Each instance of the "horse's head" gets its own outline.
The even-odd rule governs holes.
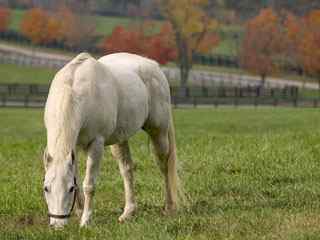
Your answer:
[[[50,218],[50,225],[56,227],[61,227],[66,224],[75,204],[77,187],[76,178],[75,156],[73,151],[67,155],[65,161],[57,161],[50,156],[46,150],[44,154],[44,164],[46,173],[45,174],[44,184],[43,188],[45,197],[48,207],[48,215]]]

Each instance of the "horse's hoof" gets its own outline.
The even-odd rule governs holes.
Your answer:
[[[83,210],[81,209],[77,209],[76,208],[75,213],[78,218],[82,218],[81,217],[83,213]]]
[[[170,205],[167,205],[163,208],[162,213],[167,216],[171,216],[176,214],[177,212],[177,206],[174,204]]]
[[[83,214],[80,222],[80,227],[87,227],[89,225],[90,221],[90,215],[92,214]]]
[[[126,207],[122,215],[118,218],[118,222],[120,223],[124,223],[125,221],[129,219],[136,214],[137,210],[137,209],[136,205],[133,205],[131,206],[127,208]]]
[[[89,226],[89,220],[85,221],[81,221],[80,226],[81,228],[85,228]]]

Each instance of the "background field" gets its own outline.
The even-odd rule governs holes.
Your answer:
[[[79,230],[77,218],[73,217],[69,226],[62,231],[53,231],[47,227],[46,208],[42,196],[42,183],[43,173],[41,155],[45,140],[41,110],[0,109],[1,136],[0,141],[0,239],[164,239],[318,239],[320,232],[320,167],[319,163],[320,147],[320,123],[318,110],[308,109],[280,109],[264,108],[260,109],[246,108],[238,109],[228,108],[215,110],[208,109],[198,110],[175,110],[175,117],[179,158],[181,162],[181,173],[185,189],[190,198],[189,205],[185,207],[174,217],[163,217],[160,212],[163,203],[162,180],[155,162],[151,157],[147,139],[143,133],[131,140],[133,154],[136,164],[135,183],[140,211],[136,217],[129,222],[121,225],[116,222],[123,205],[122,181],[119,175],[116,162],[107,154],[103,161],[96,197],[96,205],[92,227]]]
[[[12,64],[0,64],[0,83],[13,84],[13,83],[28,84],[49,84],[50,82],[53,78],[56,72],[56,70],[48,69],[50,68],[35,67],[23,66],[19,66]]]

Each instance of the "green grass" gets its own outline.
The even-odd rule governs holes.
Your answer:
[[[237,56],[240,48],[240,43],[237,43],[237,41],[233,39],[229,38],[225,38],[227,39],[221,39],[219,45],[215,48],[212,50],[212,54],[222,55],[233,56]]]
[[[25,11],[23,10],[16,9],[12,9],[11,11],[11,15],[9,29],[14,30],[19,32],[20,30],[20,24],[22,20],[25,13]]]
[[[132,23],[132,19],[123,17],[116,17],[98,16],[93,17],[96,19],[96,31],[104,36],[110,35],[112,32],[113,28],[119,25],[121,25],[125,27]]]
[[[78,220],[74,217],[68,227],[60,231],[53,231],[47,227],[46,207],[42,195],[42,184],[43,172],[41,158],[41,152],[45,144],[45,134],[42,122],[42,112],[38,110],[12,109],[0,109],[0,124],[5,127],[0,128],[0,206],[0,239],[184,239],[319,239],[320,211],[320,167],[319,163],[320,147],[320,115],[317,109],[255,108],[224,108],[220,109],[175,110],[175,119],[178,153],[181,164],[181,174],[185,190],[190,198],[189,206],[183,207],[176,216],[169,217],[160,215],[163,202],[162,189],[162,179],[148,147],[148,141],[144,134],[139,134],[131,140],[132,152],[136,163],[135,180],[139,209],[137,216],[125,224],[118,224],[117,219],[123,205],[123,188],[116,162],[112,160],[109,153],[104,157],[96,193],[96,205],[92,226],[87,229],[78,229]],[[81,167],[83,173],[83,163]]]
[[[48,84],[52,80],[54,76],[56,71],[51,69],[42,68],[38,67],[20,66],[15,65],[11,64],[0,64],[0,83],[4,83],[8,84],[9,83],[33,84]]]

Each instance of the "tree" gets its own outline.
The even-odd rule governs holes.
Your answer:
[[[177,52],[175,43],[173,37],[173,31],[171,25],[168,23],[164,23],[166,24],[163,24],[159,33],[154,35],[150,37],[147,45],[146,54],[149,58],[155,59],[157,61],[161,64],[166,64],[167,62],[175,60],[177,57]]]
[[[26,12],[21,23],[21,30],[22,34],[29,38],[32,42],[32,43],[37,44],[46,43],[47,41],[47,28],[48,20],[49,16],[48,16],[47,12],[40,8],[34,8]]]
[[[162,25],[160,32],[155,34],[150,34],[149,31],[152,25],[145,23],[139,27],[135,26],[128,27],[132,30],[128,30],[121,26],[115,27],[111,35],[105,38],[105,39],[100,47],[105,53],[126,52],[132,53],[145,56],[153,59],[157,61],[161,64],[165,64],[169,61],[172,61],[176,59],[176,51],[175,44],[172,38],[172,30],[170,24],[167,23]]]
[[[62,19],[63,23],[61,28],[63,33],[63,39],[66,44],[71,47],[77,47],[86,48],[92,44],[92,39],[96,34],[96,28],[95,23],[88,13],[82,11],[82,15],[75,13],[67,7],[63,6],[58,10],[57,15],[59,19]],[[81,11],[82,9],[78,10]]]
[[[163,12],[171,24],[174,32],[178,55],[177,63],[180,69],[181,85],[186,86],[188,81],[189,73],[193,65],[193,55],[201,50],[207,52],[214,48],[218,43],[218,38],[215,32],[218,25],[217,21],[209,18],[204,9],[208,5],[208,0],[162,0],[162,8]]]
[[[46,11],[40,8],[34,8],[26,12],[21,24],[21,30],[22,34],[29,38],[33,44],[45,44],[63,40],[62,39],[64,34],[62,30],[63,21],[58,18],[54,14],[50,14]]]
[[[143,52],[142,46],[145,45],[144,42],[145,41],[144,36],[141,32],[142,31],[135,30],[131,31],[126,29],[122,26],[119,26],[115,27],[111,35],[107,37],[106,37],[101,46],[102,50],[106,53],[125,52],[127,52],[137,54],[142,54]]]
[[[277,67],[277,58],[280,54],[283,47],[282,36],[282,30],[279,18],[274,14],[273,9],[269,8],[261,11],[259,15],[252,19],[247,23],[242,48],[240,52],[240,57],[241,65],[248,70],[261,76],[261,85],[263,86],[265,82],[266,77],[275,71]]]
[[[8,8],[4,7],[0,7],[0,32],[2,32],[6,30],[7,30],[8,24],[9,26],[10,16],[10,12]]]
[[[303,26],[303,22],[301,18],[289,12],[286,15],[284,22],[284,39],[283,37],[284,45],[284,54],[286,58],[286,63],[287,61],[290,66],[299,66],[299,67],[303,65],[302,50],[302,43],[304,35]]]
[[[299,49],[302,60],[304,70],[308,73],[318,78],[319,86],[319,94],[320,92],[320,10],[314,10],[307,15],[303,19],[303,24],[301,29],[303,37],[301,39],[301,44]]]

